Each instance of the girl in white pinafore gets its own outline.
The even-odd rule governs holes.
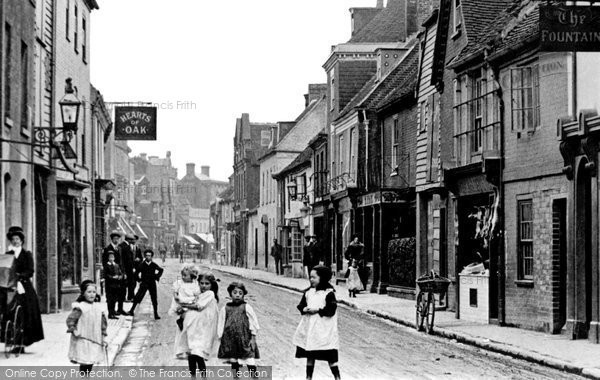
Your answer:
[[[73,309],[66,321],[68,328],[67,332],[71,333],[71,337],[68,356],[71,362],[80,364],[80,371],[89,372],[94,364],[99,364],[104,362],[106,357],[106,345],[104,339],[107,334],[107,324],[105,304],[98,302],[100,297],[97,297],[96,285],[90,280],[84,280],[80,286],[81,293],[77,301],[72,304]]]
[[[188,363],[190,371],[194,375],[198,369],[201,372],[206,370],[206,360],[215,355],[218,344],[217,328],[218,324],[218,285],[213,273],[203,273],[198,276],[198,282],[200,289],[200,294],[192,304],[180,304],[179,313],[185,312],[185,316],[181,333],[176,343],[175,351],[177,356],[187,354]]]
[[[338,366],[338,353],[339,343],[337,313],[337,302],[335,296],[335,290],[329,282],[332,276],[331,269],[320,265],[313,268],[310,274],[311,287],[305,292],[300,303],[297,307],[302,316],[293,338],[293,344],[297,345],[296,358],[307,358],[306,375],[308,380],[312,379],[316,360],[324,360],[328,362],[332,373],[336,380],[340,379],[340,374]]]
[[[185,265],[181,271],[181,279],[177,279],[174,283],[172,288],[173,292],[173,297],[171,306],[168,312],[169,315],[179,315],[177,322],[178,328],[175,335],[175,354],[178,359],[187,359],[187,355],[182,347],[187,348],[187,334],[182,334],[183,324],[185,317],[185,309],[179,307],[183,304],[192,304],[199,295],[200,291],[199,285],[197,281],[198,269],[193,265]]]

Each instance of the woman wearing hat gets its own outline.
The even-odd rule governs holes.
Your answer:
[[[10,310],[13,302],[17,302],[23,308],[24,328],[23,346],[15,347],[14,351],[20,353],[24,353],[24,347],[41,340],[45,338],[44,337],[40,309],[37,295],[31,281],[34,271],[34,265],[33,254],[29,251],[23,248],[25,237],[24,233],[21,227],[10,227],[6,237],[11,242],[5,255],[12,255],[14,260],[11,270],[11,275],[16,280],[14,288],[7,289],[2,287],[2,292],[5,296],[0,297],[1,305],[2,310]]]

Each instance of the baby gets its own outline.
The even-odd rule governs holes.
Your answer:
[[[192,265],[185,265],[181,271],[181,280],[177,280],[173,285],[173,301],[171,307],[170,313],[176,313],[176,311],[181,305],[193,303],[200,293],[200,290],[196,281],[198,274],[198,269]],[[176,322],[180,330],[183,330],[184,313],[182,313]]]

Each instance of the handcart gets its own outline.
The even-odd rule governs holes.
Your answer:
[[[418,331],[422,331],[424,325],[427,332],[432,335],[435,317],[435,294],[442,295],[446,293],[450,283],[449,279],[439,276],[433,269],[430,274],[420,277],[416,282],[419,288],[419,292],[416,301],[416,328]]]

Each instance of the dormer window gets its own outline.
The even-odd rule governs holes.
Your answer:
[[[460,33],[460,28],[462,24],[462,11],[461,0],[453,0],[454,6],[454,11],[453,30],[454,34],[456,34]]]

